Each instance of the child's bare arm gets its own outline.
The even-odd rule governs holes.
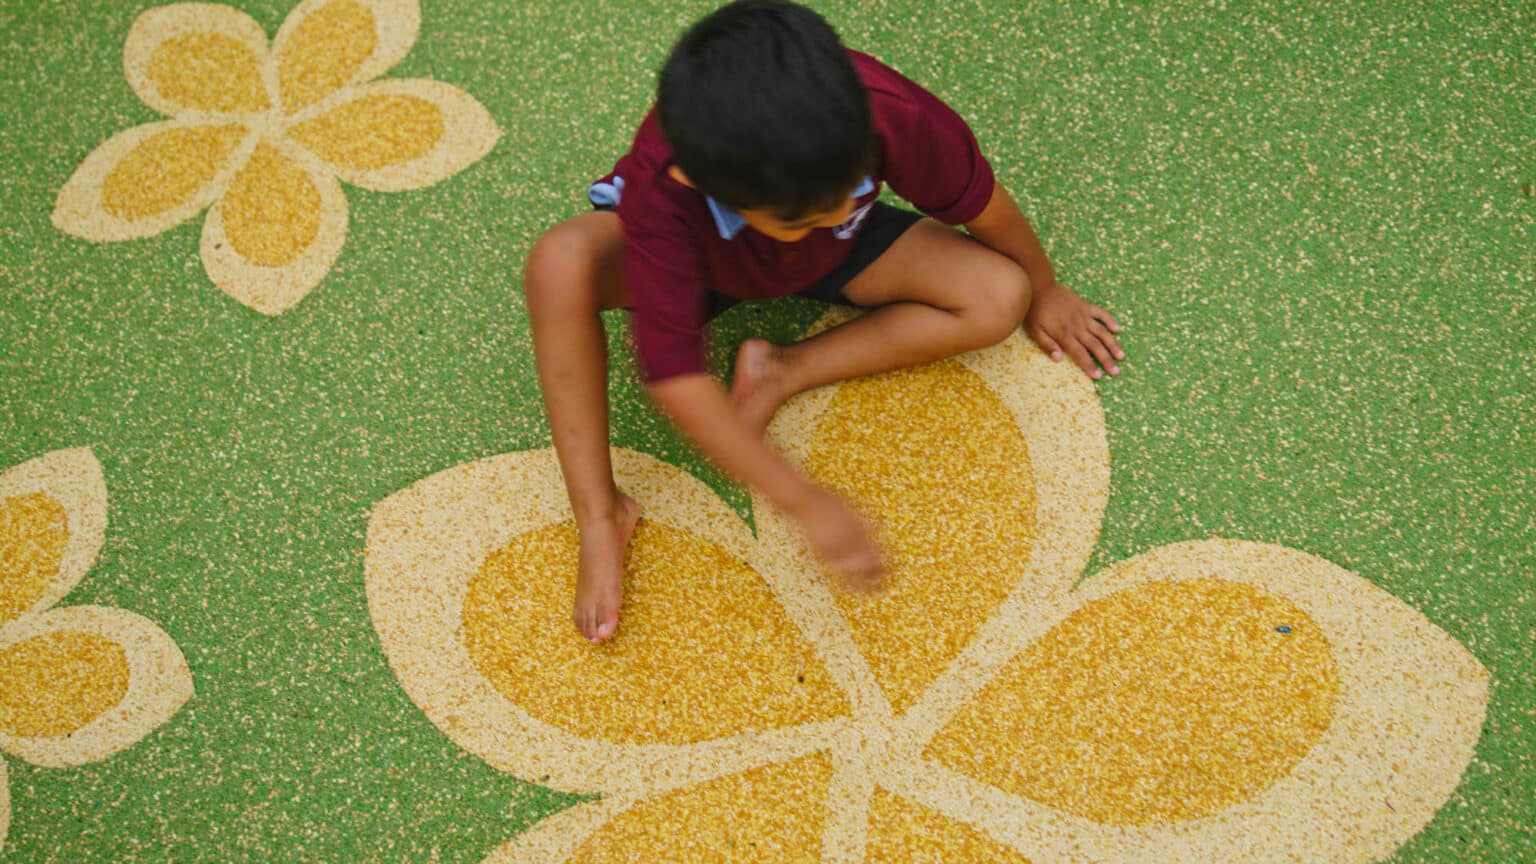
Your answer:
[[[710,375],[694,374],[667,379],[650,386],[650,394],[659,406],[708,457],[737,480],[756,489],[800,524],[816,554],[858,591],[877,588],[884,574],[880,552],[863,521],[839,498],[805,479],[739,417],[726,389]]]
[[[1120,371],[1115,361],[1126,357],[1114,335],[1121,327],[1110,313],[1101,307],[1088,303],[1060,284],[1034,231],[1005,188],[998,183],[988,205],[977,218],[965,225],[974,237],[1017,262],[1030,278],[1033,295],[1025,326],[1029,336],[1055,359],[1061,359],[1064,350],[1087,373],[1096,378],[1101,376],[1100,365],[1114,375]]]

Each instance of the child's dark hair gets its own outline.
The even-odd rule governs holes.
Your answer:
[[[873,151],[868,96],[854,66],[830,25],[816,12],[785,0],[737,0],[696,23],[680,40],[661,71],[658,92],[658,116],[678,166],[697,188],[733,209],[764,209],[787,221],[835,209],[870,170]]]

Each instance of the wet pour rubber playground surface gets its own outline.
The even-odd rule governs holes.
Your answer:
[[[946,99],[968,119],[1068,284],[1125,322],[1123,375],[1097,384],[1018,337],[984,352],[802,395],[776,417],[769,438],[812,477],[851,498],[880,525],[896,575],[890,592],[871,599],[837,593],[784,518],[709,467],[646,405],[618,314],[610,319],[618,480],[641,504],[619,637],[595,651],[569,625],[576,542],[537,387],[519,272],[538,233],[585,207],[584,187],[626,149],[670,42],[708,3],[471,4],[366,0],[161,5],[0,2],[0,483],[0,861],[1138,861],[1505,862],[1536,860],[1536,323],[1536,14],[1514,5],[1245,4],[1149,10],[1103,4],[818,3],[849,45],[872,52]],[[713,332],[717,371],[748,334],[794,340],[847,314],[796,300],[733,308]]]

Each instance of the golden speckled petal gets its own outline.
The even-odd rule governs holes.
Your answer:
[[[577,734],[619,744],[685,744],[837,718],[849,709],[756,572],[718,545],[675,525],[641,518],[626,560],[623,624],[616,637],[596,649],[574,632],[570,608],[575,589],[578,539],[574,522],[568,521],[522,533],[487,557],[471,578],[464,604],[464,640],[474,665],[501,694],[539,720]]]
[[[116,643],[98,634],[59,629],[32,636],[0,648],[0,734],[24,738],[68,736],[120,703],[127,690],[129,674],[126,654]]]
[[[971,694],[976,682],[1016,653],[1032,620],[1031,606],[1066,594],[1092,550],[1108,491],[1108,459],[1102,412],[1087,379],[1051,362],[1017,334],[997,347],[936,364],[816,391],[792,400],[773,421],[769,437],[814,477],[861,503],[870,519],[882,526],[896,575],[889,593],[875,598],[835,597],[792,523],[760,499],[755,500],[764,572],[779,582],[786,604],[807,632],[825,634],[816,641],[829,666],[855,697],[861,716],[910,709],[906,724],[927,735]],[[828,316],[822,327],[847,319],[842,312]]]
[[[60,191],[51,219],[57,228],[95,243],[152,236],[182,223],[212,203],[220,195],[257,142],[247,128],[237,123],[172,120],[134,127],[108,139],[89,154]]]
[[[376,78],[401,60],[414,44],[420,25],[420,10],[416,0],[304,0],[287,17],[274,40],[273,59],[280,100],[286,112],[293,113],[322,100],[347,86]]]
[[[832,760],[825,753],[724,776],[667,795],[632,801],[609,798],[559,814],[502,847],[486,859],[484,864],[647,864],[654,862],[687,862],[691,864],[765,864],[823,861],[822,834],[827,815],[827,789],[832,777]]]
[[[1251,585],[1224,580],[1194,579],[1142,584],[1082,606],[1023,652],[932,744],[928,755],[1009,791],[1102,824],[1140,824],[1198,819],[1259,793],[1290,772],[1331,724],[1338,682],[1330,643],[1306,614],[1292,604]],[[981,743],[994,738],[999,748]]]
[[[201,253],[208,276],[223,291],[254,310],[269,315],[280,314],[298,303],[322,280],[340,254],[346,235],[348,216],[347,202],[338,182],[309,155],[287,144],[262,142],[231,182],[227,193],[210,211],[201,238]]]
[[[871,801],[866,862],[870,864],[947,864],[951,862],[995,862],[999,864],[1029,864],[1029,859],[1014,850],[983,835],[972,827],[882,789],[877,789]]]
[[[963,811],[1028,853],[1077,860],[1372,861],[1384,858],[1425,825],[1453,792],[1475,749],[1487,705],[1487,672],[1461,645],[1410,608],[1361,579],[1319,558],[1281,547],[1234,541],[1204,541],[1161,547],[1098,575],[1050,617],[1058,622],[982,691],[927,748],[928,770],[916,769],[895,785],[943,810]]]
[[[69,535],[67,517],[62,505],[51,496],[41,492],[33,492],[25,495],[0,498],[0,625],[13,620],[36,605],[57,579]]]
[[[5,683],[27,686],[38,692],[7,692],[0,708],[0,749],[33,763],[52,768],[102,760],[132,745],[170,718],[192,694],[191,674],[181,652],[165,632],[141,616],[121,610],[91,606],[62,608],[26,617],[0,629],[0,659],[6,662]]]
[[[749,565],[751,538],[740,520],[700,481],[655,460],[623,449],[613,451],[617,480],[642,506],[642,521],[630,550],[623,615],[617,636],[598,648],[586,644],[570,621],[576,559],[570,512],[554,453],[548,450],[496,457],[442,471],[378,503],[370,517],[365,566],[370,609],[387,656],[406,690],[434,723],[458,743],[501,769],[572,791],[656,794],[812,752],[827,743],[846,722],[849,706]]]
[[[388,79],[352,89],[347,100],[288,128],[288,136],[326,162],[347,182],[376,191],[397,191],[422,188],[450,177],[487,155],[501,134],[487,111],[477,100],[455,87],[427,79]]]
[[[187,110],[218,113],[252,113],[265,111],[272,103],[263,72],[267,56],[267,38],[260,25],[243,12],[218,4],[182,3],[148,9],[137,18],[129,32],[125,47],[125,72],[129,84],[147,105],[170,116]]]
[[[55,451],[0,472],[0,591],[6,595],[0,602],[0,627],[30,612],[40,612],[61,599],[83,578],[105,542],[107,495],[101,467],[89,447]]]
[[[1036,532],[1036,501],[1028,448],[1007,408],[981,377],[954,360],[841,384],[818,422],[806,471],[811,480],[844,497],[878,524],[892,577],[890,589],[877,596],[841,595],[836,599],[856,642],[896,711],[903,712],[964,648],[1026,571]],[[942,401],[944,410],[922,411],[919,406]]]
[[[826,794],[832,771],[830,756],[822,754],[720,778],[642,803],[619,816],[574,851],[570,860],[584,864],[638,864],[642,862],[685,861],[695,864],[770,864],[819,861],[823,823],[826,817]]]

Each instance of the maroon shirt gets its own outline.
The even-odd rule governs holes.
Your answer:
[[[631,150],[588,192],[595,204],[616,204],[626,240],[623,269],[639,363],[645,380],[652,383],[679,375],[706,372],[704,329],[710,290],[743,300],[785,296],[802,291],[827,274],[846,257],[883,182],[925,214],[951,225],[976,219],[991,199],[994,175],[971,130],[954,111],[926,90],[866,54],[848,52],[868,92],[880,161],[860,189],[850,222],[836,228],[818,228],[796,243],[779,242],[739,223],[739,216],[667,175],[673,159],[654,110],[643,120]]]

